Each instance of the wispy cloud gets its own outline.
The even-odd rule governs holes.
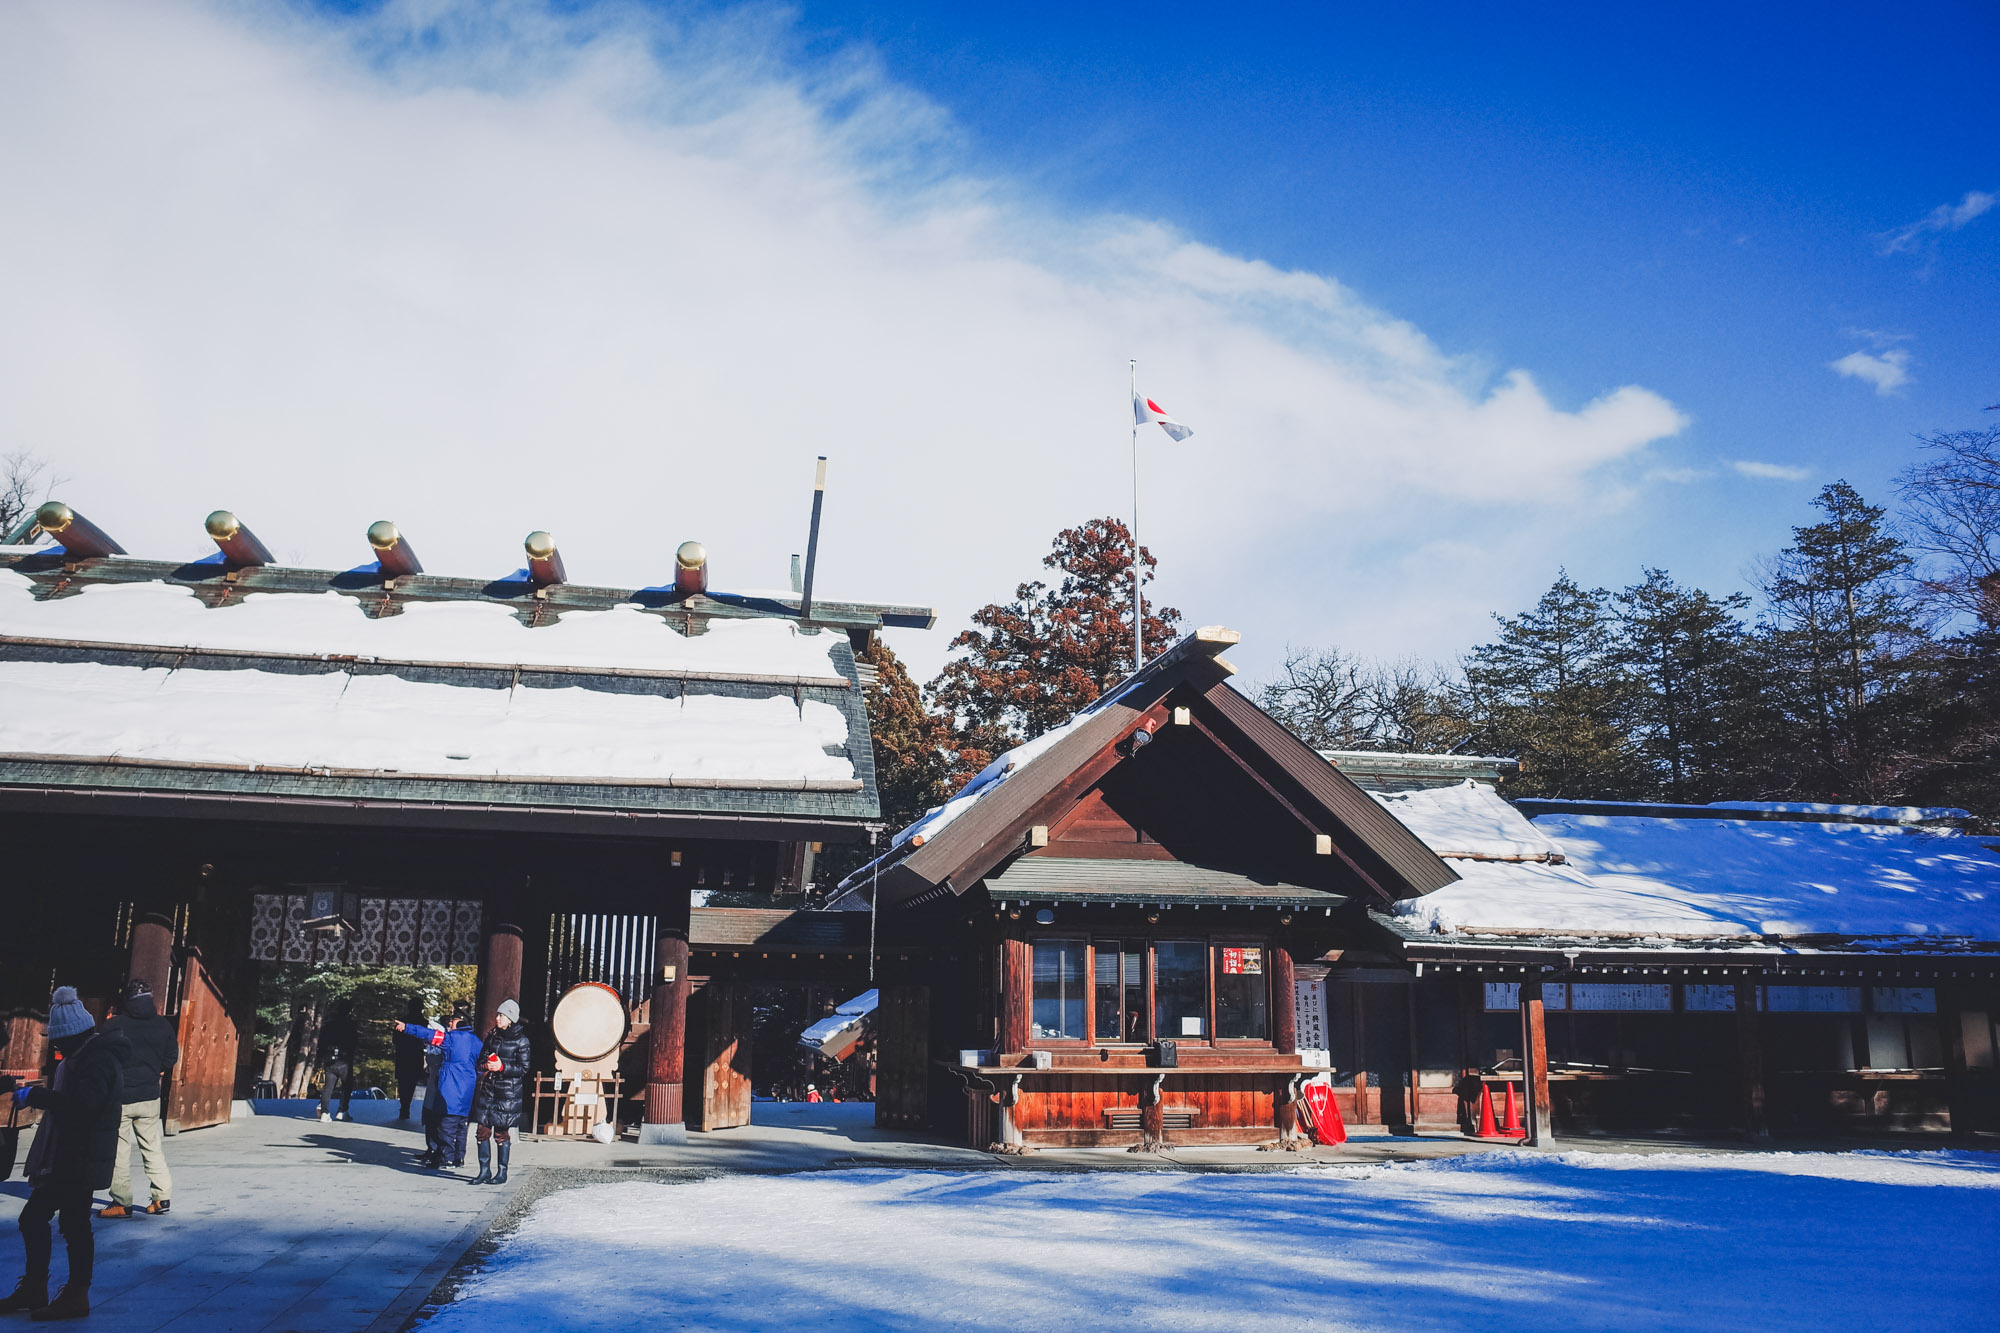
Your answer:
[[[1898,393],[1911,379],[1908,368],[1911,359],[1909,353],[1900,349],[1891,349],[1878,354],[1857,350],[1828,363],[1828,368],[1841,376],[1857,379],[1872,385],[1878,395],[1887,396]]]
[[[1650,482],[1661,482],[1671,484],[1689,484],[1712,477],[1712,473],[1706,470],[1690,467],[1663,467],[1653,469],[1644,474],[1643,480]]]
[[[1959,203],[1940,205],[1922,218],[1879,235],[1881,254],[1910,253],[1921,251],[1931,244],[1938,235],[1957,231],[1991,210],[2000,202],[2000,195],[1984,191],[1970,190]]]
[[[226,502],[282,549],[334,567],[359,561],[365,522],[394,516],[439,571],[512,570],[527,530],[557,531],[572,574],[595,583],[657,581],[682,538],[704,539],[726,586],[784,586],[787,553],[801,549],[812,454],[834,457],[820,578],[830,591],[938,605],[947,626],[1032,571],[1058,526],[1130,506],[1126,357],[1140,358],[1141,384],[1200,432],[1188,447],[1145,439],[1145,537],[1162,553],[1164,597],[1198,617],[1228,618],[1260,641],[1336,635],[1327,618],[1359,614],[1397,650],[1433,651],[1485,631],[1482,613],[1426,642],[1407,639],[1400,608],[1431,593],[1385,575],[1377,614],[1299,591],[1352,585],[1364,551],[1408,543],[1411,520],[1502,545],[1457,592],[1467,606],[1504,605],[1538,515],[1589,509],[1614,485],[1606,467],[1682,430],[1687,418],[1657,392],[1612,384],[1588,402],[1553,402],[1526,368],[1489,375],[1330,277],[1231,254],[1154,220],[1066,210],[958,162],[948,114],[893,83],[865,53],[825,57],[775,9],[670,18],[621,0],[421,0],[334,18],[286,0],[24,0],[0,6],[0,248],[36,259],[12,270],[0,317],[0,435],[60,458],[77,501],[135,551],[198,554],[199,516]],[[944,632],[908,644],[921,670],[943,653]]]
[[[1733,460],[1730,465],[1737,472],[1743,476],[1758,479],[1788,481],[1805,481],[1811,476],[1810,470],[1803,467],[1751,460]]]

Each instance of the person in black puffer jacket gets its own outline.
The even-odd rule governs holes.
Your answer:
[[[131,1048],[124,1070],[118,1149],[110,1188],[113,1202],[98,1214],[104,1218],[131,1218],[134,1200],[130,1166],[130,1151],[136,1139],[152,1198],[145,1211],[156,1216],[169,1212],[173,1186],[163,1147],[161,1110],[164,1078],[179,1060],[175,1021],[159,1014],[154,997],[144,979],[134,978],[127,986],[120,1013],[106,1022],[105,1031],[123,1034]]]
[[[31,1311],[36,1319],[81,1318],[89,1313],[88,1292],[94,1268],[91,1204],[93,1191],[110,1184],[123,1102],[123,1064],[130,1047],[123,1034],[99,1030],[72,987],[62,986],[52,994],[48,1022],[49,1037],[61,1059],[51,1082],[17,1089],[12,1078],[0,1079],[6,1093],[44,1113],[29,1150],[25,1173],[32,1190],[18,1217],[27,1270],[11,1295],[0,1300],[0,1312]],[[69,1259],[68,1278],[54,1303],[47,1296],[53,1244],[49,1221],[58,1216]]]
[[[496,1026],[485,1038],[478,1066],[481,1077],[472,1108],[480,1170],[472,1183],[505,1183],[508,1175],[512,1128],[521,1120],[525,1083],[531,1058],[529,1038],[519,1023],[519,1005],[512,999],[502,1001],[497,1008]],[[498,1168],[496,1173],[490,1166],[493,1139],[498,1139]]]

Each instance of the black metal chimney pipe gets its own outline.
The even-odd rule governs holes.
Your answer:
[[[817,547],[820,528],[826,476],[827,456],[818,456],[809,540],[806,555],[800,616],[801,622],[809,622],[811,618]]]

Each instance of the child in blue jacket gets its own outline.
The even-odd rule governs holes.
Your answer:
[[[467,1009],[462,1004],[455,1007],[445,1031],[397,1020],[394,1030],[408,1035],[443,1053],[435,1083],[443,1110],[438,1131],[444,1154],[452,1167],[463,1166],[466,1146],[466,1127],[478,1081],[477,1066],[483,1042],[471,1028]],[[426,1120],[433,1113],[427,1104],[425,1111]],[[444,1166],[444,1160],[436,1160],[433,1165]]]

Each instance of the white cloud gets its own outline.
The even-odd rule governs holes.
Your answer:
[[[1800,481],[1808,479],[1812,473],[1807,468],[1761,461],[1745,460],[1733,460],[1730,465],[1737,472],[1746,477],[1769,480]]]
[[[1957,231],[1992,209],[2000,200],[2000,194],[1970,189],[1958,204],[1945,204],[1937,207],[1921,219],[1881,234],[1881,253],[1914,252],[1924,248],[1938,235]]]
[[[1891,349],[1878,354],[1857,350],[1828,363],[1828,368],[1842,376],[1857,379],[1873,385],[1878,395],[1886,396],[1897,394],[1910,380],[1908,368],[1911,359],[1909,353],[1900,349]]]
[[[864,55],[785,63],[791,34],[769,15],[669,23],[624,6],[560,17],[535,4],[398,3],[365,20],[312,20],[281,4],[28,0],[0,11],[0,178],[9,182],[0,245],[17,257],[0,311],[0,442],[58,458],[74,501],[138,553],[198,555],[207,511],[234,508],[287,560],[359,564],[368,521],[396,518],[433,570],[478,575],[514,569],[528,529],[555,531],[573,577],[602,584],[662,580],[682,538],[708,543],[719,587],[778,586],[805,533],[812,454],[832,455],[821,589],[939,605],[941,630],[902,646],[928,671],[966,611],[1031,575],[1058,526],[1129,507],[1125,358],[1139,357],[1143,386],[1199,432],[1187,445],[1145,441],[1144,537],[1164,558],[1166,595],[1199,622],[1229,619],[1277,652],[1284,641],[1380,635],[1381,651],[1444,651],[1485,631],[1484,610],[1513,600],[1536,523],[1612,492],[1600,469],[1684,428],[1682,413],[1646,388],[1613,386],[1579,407],[1552,403],[1526,369],[1489,378],[1331,278],[1228,254],[1148,220],[1065,215],[955,165],[947,116],[884,80]],[[1368,552],[1406,541],[1416,519],[1482,545],[1438,624],[1411,619],[1422,555],[1375,563]],[[1333,595],[1362,570],[1381,581],[1362,611]]]

